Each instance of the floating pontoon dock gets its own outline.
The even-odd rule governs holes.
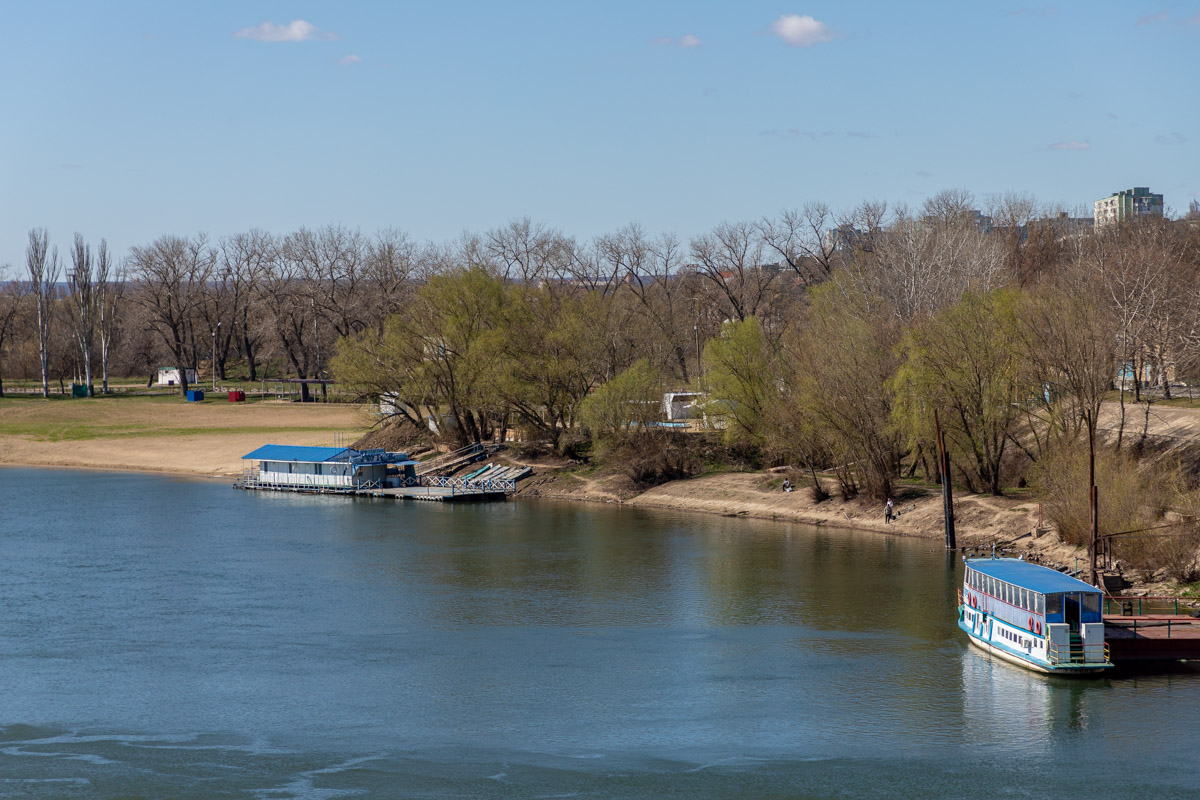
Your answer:
[[[242,457],[246,463],[241,480],[233,485],[238,489],[350,495],[447,502],[499,500],[514,492],[516,481],[530,474],[530,468],[489,464],[462,477],[453,477],[447,473],[483,459],[496,450],[494,446],[475,444],[425,462],[411,461],[406,453],[333,447],[307,447],[267,444]]]

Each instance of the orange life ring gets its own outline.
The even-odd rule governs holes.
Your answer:
[[[1040,621],[1036,623],[1036,633],[1040,636],[1042,632],[1042,627]]]
[[[1032,616],[1029,618],[1028,625],[1028,630],[1033,631],[1034,631],[1034,620]]]

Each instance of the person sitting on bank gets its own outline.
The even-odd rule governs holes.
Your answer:
[[[785,478],[782,484],[782,490],[785,492],[791,492],[793,489],[792,485],[789,479]]]

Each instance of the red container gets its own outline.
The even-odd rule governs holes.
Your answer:
[[[233,390],[228,392],[228,402],[243,402],[246,398],[245,392],[242,390]]]

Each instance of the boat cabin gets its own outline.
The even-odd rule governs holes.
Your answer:
[[[381,449],[361,451],[349,448],[292,446],[267,444],[245,455],[242,459],[256,465],[244,471],[243,483],[268,487],[298,487],[320,490],[356,490],[395,487],[415,479],[415,461],[409,460],[406,453],[390,452]]]
[[[965,589],[976,597],[980,604],[974,606],[1001,620],[1024,627],[1033,620],[1033,632],[1040,634],[1045,625],[1065,623],[1071,631],[1078,631],[1083,624],[1102,623],[1102,591],[1070,576],[1017,559],[979,559],[966,562]]]

